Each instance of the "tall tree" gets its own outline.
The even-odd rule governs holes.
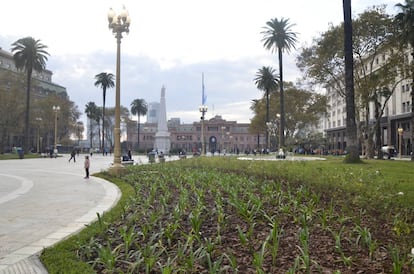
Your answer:
[[[377,145],[377,155],[381,159],[381,144],[383,140],[382,131],[377,130],[388,101],[399,82],[395,80],[397,75],[406,70],[404,55],[395,45],[395,27],[392,23],[391,16],[385,13],[385,5],[370,7],[353,19],[352,25],[354,66],[355,110],[355,118],[364,118],[364,123],[357,123],[357,131],[365,157],[370,158],[374,156],[374,145]],[[305,74],[306,81],[317,85],[328,86],[331,91],[345,99],[344,42],[344,24],[336,26],[330,26],[328,31],[321,34],[320,38],[315,39],[310,47],[303,49],[297,60],[297,64]],[[375,116],[371,117],[373,106],[382,108],[374,112]],[[374,125],[371,124],[374,118]]]
[[[24,118],[24,107],[21,103],[21,98],[25,96],[24,74],[17,74],[10,71],[0,75],[0,101],[2,105],[0,108],[0,154],[8,151],[11,146],[10,140],[12,140],[11,135],[16,133],[23,128]],[[7,151],[4,151],[5,147]],[[3,84],[7,83],[7,85]]]
[[[287,121],[286,126],[286,137],[290,137],[290,140],[295,139],[297,134],[310,131],[312,128],[316,128],[321,116],[326,112],[326,96],[320,94],[315,92],[298,88],[292,82],[285,82],[285,86],[286,94],[285,98],[286,108],[286,117]],[[251,120],[250,129],[252,133],[264,131],[263,121],[266,113],[265,106],[265,99],[263,98],[260,100],[253,100],[250,109],[254,112],[254,116]],[[280,98],[278,91],[274,93],[271,93],[269,98],[270,104],[269,112],[271,117],[276,117],[280,107]]]
[[[279,133],[280,147],[285,145],[284,135],[285,123],[284,98],[283,77],[283,52],[289,53],[291,49],[295,49],[295,45],[297,41],[297,33],[292,31],[291,29],[294,25],[289,23],[288,19],[281,18],[280,20],[274,18],[267,22],[262,33],[264,36],[263,40],[265,48],[274,52],[278,51],[279,69],[279,79],[280,101],[280,126]]]
[[[114,79],[114,74],[110,73],[103,72],[96,75],[95,76],[95,80],[96,80],[94,84],[97,88],[98,87],[102,88],[103,94],[103,100],[102,119],[102,152],[104,156],[105,154],[105,110],[106,94],[106,90],[115,86]]]
[[[411,147],[411,151],[413,151],[414,122],[414,0],[405,0],[404,4],[398,3],[400,4],[395,5],[402,11],[396,15],[396,21],[401,31],[401,36],[402,40],[405,45],[410,45],[412,50],[411,55],[412,55],[411,68],[411,76],[413,80],[411,84],[411,120],[410,124],[411,132],[411,141],[410,139]],[[411,161],[414,161],[414,153],[411,153]]]
[[[26,37],[18,40],[12,44],[12,50],[14,62],[17,69],[26,72],[26,102],[25,121],[23,143],[23,149],[27,152],[30,148],[30,140],[29,136],[30,124],[30,98],[31,82],[33,70],[40,72],[44,70],[46,66],[47,56],[49,53],[44,49],[48,48],[39,41],[31,37]]]
[[[131,106],[131,112],[133,115],[137,115],[138,120],[137,121],[137,151],[139,151],[140,130],[140,116],[145,116],[148,110],[148,106],[144,99],[136,99],[132,101]]]
[[[82,121],[77,121],[76,126],[77,127],[76,130],[76,136],[78,139],[78,146],[80,145],[80,141],[82,138],[82,133],[84,130],[84,125]]]
[[[94,102],[90,102],[85,105],[85,112],[87,116],[90,120],[89,127],[90,149],[91,148],[92,150],[93,146],[93,121],[96,121],[96,116],[98,116],[99,115],[98,110],[98,108]]]
[[[344,28],[344,48],[345,70],[345,82],[346,104],[346,123],[347,149],[348,153],[344,161],[349,163],[353,163],[360,162],[358,144],[357,132],[357,128],[355,118],[355,110],[354,87],[353,53],[352,30],[351,5],[351,0],[343,0]]]
[[[365,116],[364,124],[359,124],[359,129],[361,144],[365,144],[366,150],[365,158],[374,158],[374,146],[376,146],[378,159],[382,159],[382,144],[388,142],[383,137],[380,129],[381,117],[383,113],[381,110],[382,106],[386,106],[392,90],[391,86],[394,84],[402,63],[400,51],[396,50],[395,43],[394,26],[392,22],[392,17],[385,13],[385,6],[375,6],[366,10],[352,21],[353,39],[354,75],[356,106],[356,117],[361,117]],[[374,107],[374,126],[370,115],[370,105]],[[383,60],[379,66],[378,60]]]
[[[278,80],[276,76],[275,75],[275,70],[271,67],[267,67],[263,66],[256,74],[256,78],[254,80],[256,85],[258,89],[263,91],[265,92],[266,100],[266,111],[265,126],[267,126],[267,124],[270,120],[269,119],[269,96],[271,91],[275,92],[278,86]],[[268,149],[269,147],[269,133],[267,129],[266,131],[266,145]]]

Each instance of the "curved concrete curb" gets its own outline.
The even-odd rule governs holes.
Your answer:
[[[0,260],[0,274],[26,274],[30,273],[37,274],[43,274],[48,273],[47,271],[40,261],[39,257],[40,253],[44,248],[52,246],[61,241],[80,231],[87,225],[97,220],[97,213],[103,214],[114,207],[120,199],[121,195],[120,189],[115,185],[101,178],[93,177],[94,182],[101,184],[105,191],[105,195],[98,204],[97,206],[91,209],[85,214],[76,220],[76,221],[49,235],[43,239],[33,243],[10,254]]]

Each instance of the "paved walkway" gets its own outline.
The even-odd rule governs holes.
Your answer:
[[[19,273],[48,273],[39,260],[38,255],[44,248],[55,244],[80,230],[86,225],[97,219],[97,212],[101,214],[114,206],[119,199],[121,193],[116,186],[100,178],[92,177],[85,179],[83,165],[84,155],[69,163],[69,154],[55,159],[48,158],[40,159],[8,160],[0,160],[0,274]],[[104,170],[110,167],[113,157],[94,154],[91,160],[91,174]]]

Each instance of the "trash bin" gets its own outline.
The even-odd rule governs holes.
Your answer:
[[[155,158],[156,152],[154,151],[152,151],[147,154],[149,162],[150,163],[155,163]]]
[[[280,148],[276,157],[278,159],[285,159],[286,157],[283,149],[281,148]]]
[[[162,163],[166,162],[165,161],[165,158],[163,154],[161,153],[158,158],[159,158],[159,162]]]
[[[19,156],[19,159],[23,159],[24,157],[24,153],[23,149],[18,149],[17,152]]]

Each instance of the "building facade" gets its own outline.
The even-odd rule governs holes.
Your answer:
[[[215,117],[204,121],[204,139],[206,152],[217,153],[251,153],[255,150],[260,150],[264,148],[266,144],[264,135],[253,134],[249,132],[250,123],[238,123],[235,121],[227,121],[217,114]],[[171,153],[176,153],[184,151],[187,153],[201,153],[202,143],[201,129],[202,125],[201,121],[188,124],[181,124],[179,118],[173,118],[168,121],[168,130],[170,134],[171,148]],[[140,133],[139,146],[140,150],[149,151],[154,148],[155,136],[157,129],[157,123],[145,123],[140,126],[141,131]],[[127,130],[127,136],[128,142],[131,146],[136,148],[136,144],[138,139],[137,127],[136,123],[131,123]]]
[[[0,92],[9,92],[16,89],[16,85],[19,85],[18,89],[25,90],[25,76],[23,72],[17,70],[11,53],[0,48]],[[33,80],[31,90],[31,98],[32,102],[47,97],[52,94],[60,97],[64,99],[68,99],[66,88],[57,84],[52,82],[52,71],[46,69],[41,72],[33,71],[32,76]],[[22,134],[22,130],[18,128],[14,128],[13,130],[8,130],[4,127],[0,127],[1,145],[0,151],[9,152],[13,146],[21,146]],[[39,147],[39,122],[35,119],[40,119],[37,117],[31,117],[32,121],[30,123],[32,127],[30,129],[29,142],[33,148]],[[53,134],[47,134],[43,139],[44,146],[52,143]],[[53,131],[53,117],[50,117],[51,119],[50,126]],[[25,104],[26,100],[22,97],[21,100],[22,104]],[[32,111],[36,111],[34,110],[32,104]]]
[[[157,123],[159,118],[160,104],[159,102],[152,102],[148,104],[147,118],[147,122],[150,123]]]
[[[383,98],[381,100],[381,105],[385,104],[384,113],[380,120],[381,136],[381,143],[384,147],[386,145],[393,146],[398,149],[401,148],[401,155],[410,155],[412,151],[412,141],[410,125],[411,115],[411,80],[400,73],[395,80],[395,89],[388,101]],[[339,94],[338,89],[340,87],[326,86],[326,92],[328,107],[326,116],[323,123],[328,141],[329,150],[341,153],[346,150],[347,140],[346,133],[346,105],[345,98]],[[371,71],[374,72],[386,63],[388,58],[391,58],[386,54],[378,54],[370,65],[372,66]],[[374,108],[373,102],[369,108],[369,124],[373,125],[375,121]],[[412,57],[408,50],[405,58],[407,62],[412,62]],[[358,123],[362,123],[365,112],[361,110]]]
[[[66,88],[57,84],[52,82],[52,75],[53,75],[52,71],[46,69],[41,72],[33,71],[32,78],[36,81],[33,81],[33,85],[32,90],[34,97],[47,97],[50,93],[56,94],[64,98],[68,97],[66,90]],[[9,52],[4,50],[0,46],[0,74],[10,73],[10,72],[18,74],[23,72],[17,70],[13,59],[13,55]],[[5,83],[0,83],[4,86]]]

